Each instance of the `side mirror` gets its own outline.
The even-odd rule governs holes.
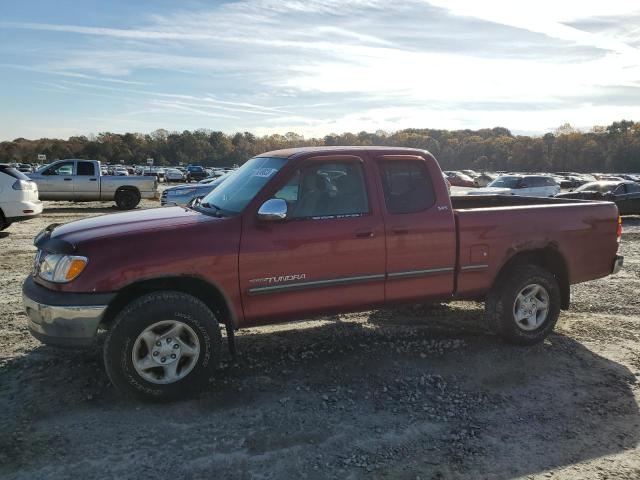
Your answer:
[[[199,206],[202,202],[203,196],[198,196],[193,198],[187,203],[187,207],[192,208]]]
[[[282,199],[269,199],[261,205],[258,211],[257,215],[260,220],[272,222],[273,221],[280,221],[286,218],[288,209],[286,201]]]

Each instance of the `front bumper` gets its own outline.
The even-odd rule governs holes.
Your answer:
[[[612,274],[616,274],[617,273],[622,269],[624,261],[624,257],[620,255],[616,255],[613,266],[612,270]]]
[[[28,277],[23,284],[23,300],[28,319],[28,327],[33,336],[47,345],[63,347],[85,347],[93,344],[97,333],[98,327],[103,318],[108,305],[116,294],[83,294],[53,291],[35,283],[32,277]]]

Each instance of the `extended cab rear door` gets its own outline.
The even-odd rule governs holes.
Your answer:
[[[288,207],[287,219],[276,222],[265,222],[257,219],[257,208],[244,218],[239,261],[239,278],[246,323],[258,324],[264,319],[288,319],[314,313],[325,313],[335,310],[352,310],[384,302],[385,259],[384,228],[376,195],[375,171],[365,163],[370,160],[358,155],[327,155],[301,160],[296,168],[287,172],[265,194],[265,199],[276,198],[286,200]]]
[[[98,162],[78,160],[76,163],[76,174],[73,183],[75,200],[100,200],[100,190]]]
[[[387,302],[418,301],[430,298],[443,298],[453,294],[456,256],[456,244],[455,223],[450,199],[437,162],[433,158],[409,155],[388,155],[377,157],[377,165],[383,196],[383,217],[386,235],[386,269],[387,275],[385,294]]]

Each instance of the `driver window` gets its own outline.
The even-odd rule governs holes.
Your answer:
[[[369,207],[362,165],[345,161],[344,163],[318,163],[298,171],[291,178],[273,197],[287,201],[288,209],[287,219],[322,218],[332,218],[346,216],[361,216],[369,213]]]
[[[47,170],[47,175],[54,175],[69,176],[73,174],[73,162],[63,162],[54,166]]]

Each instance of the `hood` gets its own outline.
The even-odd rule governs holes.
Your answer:
[[[178,186],[165,189],[165,192],[167,192],[167,194],[174,192],[180,192],[185,190],[196,189],[210,188],[212,186],[209,184],[202,184],[196,183],[194,184],[180,185]]]
[[[471,190],[467,191],[467,195],[484,195],[495,194],[493,195],[502,194],[512,194],[511,189],[507,188],[489,187],[484,187],[482,188],[478,188]]]
[[[139,232],[145,230],[159,230],[203,222],[215,221],[216,217],[212,217],[181,207],[165,207],[128,212],[103,215],[75,221],[56,227],[52,233],[51,238],[61,237],[65,240],[74,244],[84,241],[103,237],[121,235],[134,231]]]

